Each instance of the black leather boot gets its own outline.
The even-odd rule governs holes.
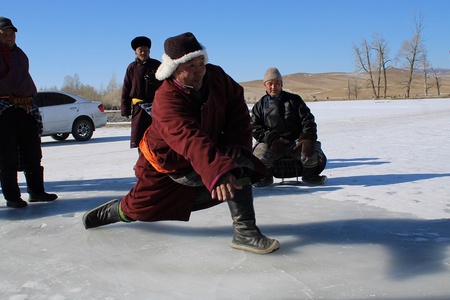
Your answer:
[[[27,191],[29,195],[29,202],[44,202],[53,201],[58,198],[56,194],[50,194],[45,192],[44,185],[44,178],[43,174],[44,170],[43,167],[32,169],[26,169],[24,172],[27,183]]]
[[[306,183],[318,185],[324,184],[327,181],[327,177],[324,175],[318,175],[317,172],[317,167],[315,167],[311,168],[303,166],[302,181]]]
[[[256,225],[255,214],[253,204],[253,200],[252,189],[250,185],[245,185],[242,190],[236,190],[234,199],[227,200],[233,221],[234,235],[231,245],[232,248],[243,250],[259,254],[267,254],[279,249],[280,245],[277,240],[268,238],[262,234]]]
[[[99,206],[85,213],[82,218],[84,225],[85,229],[93,228],[109,224],[118,222],[122,220],[119,213],[119,208],[120,200],[114,199]]]
[[[326,165],[327,159],[321,148],[321,144],[320,141],[316,141],[315,147],[316,153],[312,157],[302,161],[303,170],[302,173],[302,181],[306,183],[317,185],[324,184],[327,180],[327,176],[323,175],[319,175],[324,169]]]
[[[256,187],[265,187],[270,185],[273,184],[274,180],[273,179],[273,168],[269,167],[267,167],[268,173],[268,175],[264,177],[259,181],[254,184],[253,186]]]
[[[13,170],[14,171],[8,171],[2,170],[0,173],[0,180],[3,194],[6,201],[7,207],[16,208],[21,208],[25,207],[29,204],[21,198],[20,188],[19,190],[17,175],[17,171]]]

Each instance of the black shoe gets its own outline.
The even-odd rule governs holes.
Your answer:
[[[7,207],[14,208],[23,208],[28,206],[28,203],[20,198],[19,199],[12,201],[6,201],[6,203]]]
[[[311,176],[304,176],[302,177],[302,181],[309,184],[319,185],[323,184],[327,181],[327,177],[324,175],[315,175]]]
[[[237,234],[236,233],[230,245],[233,248],[250,252],[260,254],[267,254],[275,251],[280,248],[280,244],[278,240],[268,238],[261,234],[258,236],[253,236],[247,237]]]
[[[274,176],[270,175],[263,178],[259,181],[254,184],[253,186],[256,187],[265,187],[271,185],[273,182],[273,177]]]
[[[117,222],[122,221],[119,214],[119,208],[120,200],[114,199],[101,205],[85,213],[82,218],[83,224],[86,229],[93,228],[113,223]]]
[[[59,197],[55,194],[50,194],[45,192],[41,192],[43,193],[35,194],[33,193],[29,194],[29,202],[47,202],[56,200]]]

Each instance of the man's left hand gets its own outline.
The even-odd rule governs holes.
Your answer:
[[[227,173],[221,177],[214,187],[211,192],[211,195],[212,199],[216,199],[220,201],[226,201],[226,200],[234,198],[234,190],[237,189],[242,189],[242,185],[240,185],[235,177],[235,176],[230,173]]]

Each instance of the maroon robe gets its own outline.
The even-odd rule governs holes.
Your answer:
[[[152,112],[153,122],[144,138],[149,147],[158,156],[158,165],[167,170],[182,172],[193,170],[199,174],[206,188],[211,191],[221,176],[230,171],[237,175],[240,169],[232,158],[223,154],[227,146],[238,146],[253,163],[255,171],[250,178],[254,183],[267,173],[263,164],[251,154],[252,138],[249,112],[244,99],[243,88],[224,72],[220,67],[208,64],[199,97],[194,91],[179,87],[172,78],[166,79],[155,95]],[[132,219],[142,221],[175,220],[188,221],[192,210],[200,209],[193,204],[199,188],[185,186],[175,182],[166,174],[158,172],[141,153],[135,168],[137,182],[130,192],[122,198],[121,207],[123,212]],[[212,199],[200,208],[206,208],[221,203]]]

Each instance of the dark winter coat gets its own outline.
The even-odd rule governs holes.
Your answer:
[[[145,103],[152,103],[155,93],[155,92],[162,82],[158,81],[155,77],[155,72],[161,63],[157,60],[149,58],[145,63],[143,63],[136,59],[136,61],[132,62],[127,68],[122,89],[121,106],[121,116],[132,116],[130,146],[134,148],[138,147],[140,141],[146,129],[151,123],[151,117],[138,105],[133,105],[132,100],[134,98],[140,99]]]
[[[12,106],[12,104],[7,97],[35,97],[37,93],[37,90],[33,80],[29,72],[29,60],[26,54],[16,45],[11,49],[4,47],[0,47],[0,116],[4,110]],[[41,134],[43,127],[41,115],[37,106],[33,102],[29,109],[29,114],[35,119],[39,134]],[[0,128],[0,130],[10,130],[10,128]],[[18,124],[21,120],[17,120]]]
[[[27,56],[19,47],[15,46],[12,49],[0,47],[0,96],[2,97],[6,96],[13,97],[35,97],[37,92],[36,87],[29,73],[29,61]]]
[[[270,106],[268,101],[270,97],[268,93],[255,103],[252,109],[252,134],[256,141],[260,143],[265,143],[269,145],[277,138],[282,137],[292,142],[297,139],[301,140],[308,139],[315,141],[317,140],[317,127],[314,116],[306,104],[299,95],[293,94],[282,90],[278,101],[272,102]]]
[[[157,156],[158,166],[166,170],[174,170],[178,172],[187,172],[193,169],[200,175],[205,186],[200,189],[211,191],[221,176],[229,172],[238,175],[241,170],[233,159],[223,154],[226,146],[236,146],[241,148],[243,152],[253,163],[256,170],[252,179],[254,183],[267,173],[263,164],[251,154],[252,141],[249,111],[245,102],[242,88],[218,66],[207,64],[202,87],[200,91],[179,87],[172,78],[166,79],[156,93],[152,109],[153,121],[144,138],[148,146]],[[137,182],[129,194],[122,199],[121,208],[126,215],[136,220],[146,221],[169,220],[189,220],[191,211],[199,208],[194,206],[194,201],[199,188],[189,187],[175,182],[166,174],[158,172],[141,154],[136,167]],[[205,208],[221,203],[215,200],[211,200],[200,208]]]

